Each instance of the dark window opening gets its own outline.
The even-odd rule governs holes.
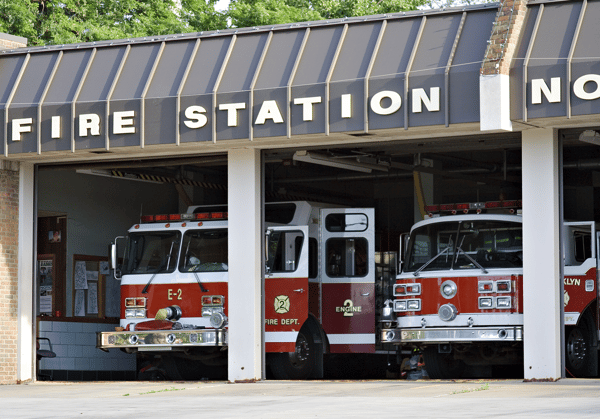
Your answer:
[[[368,241],[364,238],[332,238],[327,241],[326,246],[327,261],[326,272],[329,277],[362,277],[367,275],[368,269]]]

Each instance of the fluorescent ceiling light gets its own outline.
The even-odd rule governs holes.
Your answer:
[[[580,134],[579,139],[580,141],[596,145],[600,145],[600,134],[597,132],[593,130],[585,130]]]
[[[303,150],[295,152],[293,156],[293,160],[299,161],[332,167],[356,171],[367,173],[371,173],[373,169],[377,170],[388,171],[387,167],[375,164],[363,163],[351,160],[344,160],[340,158],[335,158],[322,154]]]

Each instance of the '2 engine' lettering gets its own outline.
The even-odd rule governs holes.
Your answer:
[[[171,289],[168,289],[167,296],[168,300],[172,300],[175,298],[178,300],[182,300],[182,290],[180,289],[175,290],[175,291]]]

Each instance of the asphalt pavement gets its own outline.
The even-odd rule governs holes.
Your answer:
[[[40,382],[25,384],[0,386],[0,417],[4,419],[49,418],[197,418],[201,417],[222,418],[322,418],[422,417],[449,418],[476,417],[509,417],[600,418],[600,379],[564,379],[556,382],[524,382],[520,380],[461,380],[447,381],[429,380],[271,381],[237,384],[220,381],[184,382]]]

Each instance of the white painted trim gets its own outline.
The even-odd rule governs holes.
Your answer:
[[[33,264],[35,255],[34,250],[34,227],[35,223],[34,216],[35,212],[34,203],[34,164],[21,163],[19,175],[18,260],[18,312],[17,316],[18,322],[17,353],[17,380],[21,382],[33,379],[35,359],[33,355],[34,350],[33,333],[34,312],[33,301]]]
[[[480,75],[479,79],[480,83],[480,131],[501,130],[512,131],[512,123],[510,119],[510,80],[508,75],[496,74],[498,75]]]
[[[581,313],[575,312],[565,312],[564,315],[564,324],[567,325],[576,325],[579,320],[580,314]]]
[[[265,342],[278,343],[284,342],[289,343],[295,343],[299,332],[265,332]]]
[[[367,333],[369,334],[327,334],[330,344],[375,344],[375,334]]]

